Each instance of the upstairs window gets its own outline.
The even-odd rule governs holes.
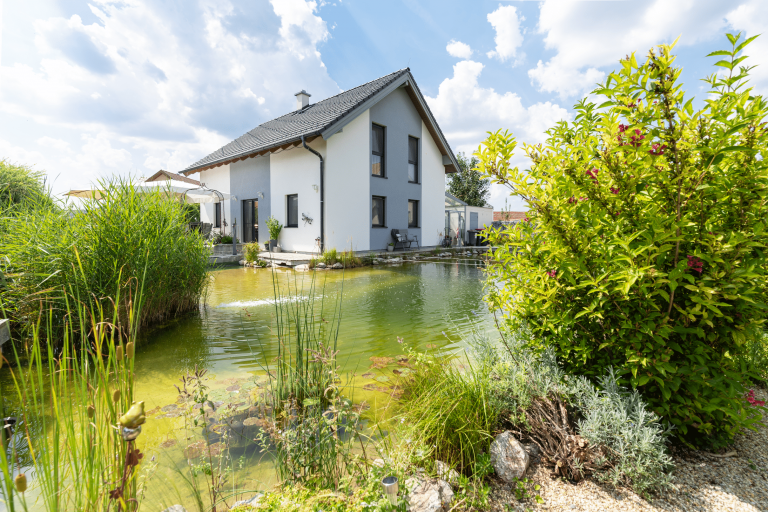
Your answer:
[[[385,198],[378,196],[372,196],[372,227],[385,227]]]
[[[292,195],[287,195],[287,222],[286,227],[298,227],[298,194]]]
[[[409,136],[408,141],[408,178],[409,182],[418,183],[419,179],[418,151],[419,147],[419,139]]]
[[[419,207],[418,209],[419,201],[415,200],[408,200],[408,228],[415,228],[419,227],[418,219]]]
[[[372,144],[371,167],[371,172],[373,176],[385,177],[385,128],[377,125],[372,125]]]
[[[217,202],[214,206],[214,227],[217,228],[221,228],[221,221],[222,213],[221,206],[222,208],[221,202]]]

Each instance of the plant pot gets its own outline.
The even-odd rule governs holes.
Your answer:
[[[277,246],[277,240],[272,240],[272,238],[269,242],[269,249],[270,251],[274,251]]]
[[[388,245],[387,247],[387,251],[389,252],[393,252],[394,250],[394,246],[392,245]]]
[[[270,247],[270,243],[269,242],[265,242],[264,245],[265,250],[268,251],[269,251]]]
[[[273,250],[273,252],[279,253],[283,251],[282,250],[280,246],[275,246]]]

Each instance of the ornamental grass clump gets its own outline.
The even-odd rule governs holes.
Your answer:
[[[593,94],[604,101],[599,106],[586,99],[577,104],[574,123],[561,122],[547,132],[547,143],[522,146],[532,165],[525,172],[511,165],[517,141],[506,131],[491,133],[478,149],[479,169],[495,182],[506,186],[528,203],[528,221],[489,232],[496,264],[488,266],[489,304],[505,314],[510,327],[525,322],[535,334],[529,345],[539,351],[552,346],[565,372],[597,379],[613,366],[620,384],[638,390],[654,413],[675,425],[677,437],[691,446],[723,446],[743,427],[753,427],[760,417],[742,400],[748,367],[740,362],[749,333],[765,324],[768,275],[765,258],[768,181],[765,154],[768,138],[765,122],[768,105],[747,86],[750,68],[739,65],[747,57],[740,53],[752,40],[729,34],[730,49],[710,54],[718,57],[717,72],[704,80],[710,87],[702,109],[697,111],[679,81],[681,68],[675,66],[674,45],[663,45],[650,51],[644,63],[629,55]]]

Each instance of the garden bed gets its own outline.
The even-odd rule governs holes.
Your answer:
[[[513,510],[586,511],[753,511],[768,510],[768,426],[763,425],[756,432],[746,431],[736,437],[734,445],[719,454],[683,449],[672,449],[672,455],[675,466],[673,484],[676,488],[651,500],[646,500],[630,490],[613,488],[587,478],[575,485],[550,476],[551,471],[537,459],[533,459],[526,475],[532,482],[529,487],[535,484],[541,486],[537,492],[544,502],[538,505],[534,500],[516,501],[514,489],[495,479],[492,485],[491,502],[493,511],[509,511],[511,505]],[[761,400],[768,400],[768,391],[757,389],[755,396]]]

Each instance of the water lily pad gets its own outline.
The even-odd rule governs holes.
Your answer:
[[[381,357],[371,356],[370,359],[373,363],[371,367],[372,368],[382,369],[385,368],[395,360],[391,357]]]
[[[198,441],[187,446],[184,450],[184,454],[185,458],[190,459],[196,459],[202,456],[204,452],[203,451],[206,445],[205,441]]]
[[[176,439],[170,439],[165,441],[159,445],[159,448],[164,449],[166,449],[174,446],[178,443]]]
[[[162,412],[167,413],[174,411],[176,411],[178,408],[179,407],[175,404],[171,404],[163,407],[161,409]]]
[[[235,384],[226,388],[226,390],[230,392],[239,391],[241,388],[239,384]]]
[[[387,382],[389,381],[389,377],[385,375],[380,375],[382,376],[376,377],[376,379],[377,381],[382,382]]]
[[[375,377],[375,374],[371,372],[368,372],[368,373],[361,374],[363,378],[370,379]]]
[[[403,368],[405,369],[396,369],[392,372],[396,375],[403,377],[407,376],[413,373],[413,370],[412,370],[408,368]]]

